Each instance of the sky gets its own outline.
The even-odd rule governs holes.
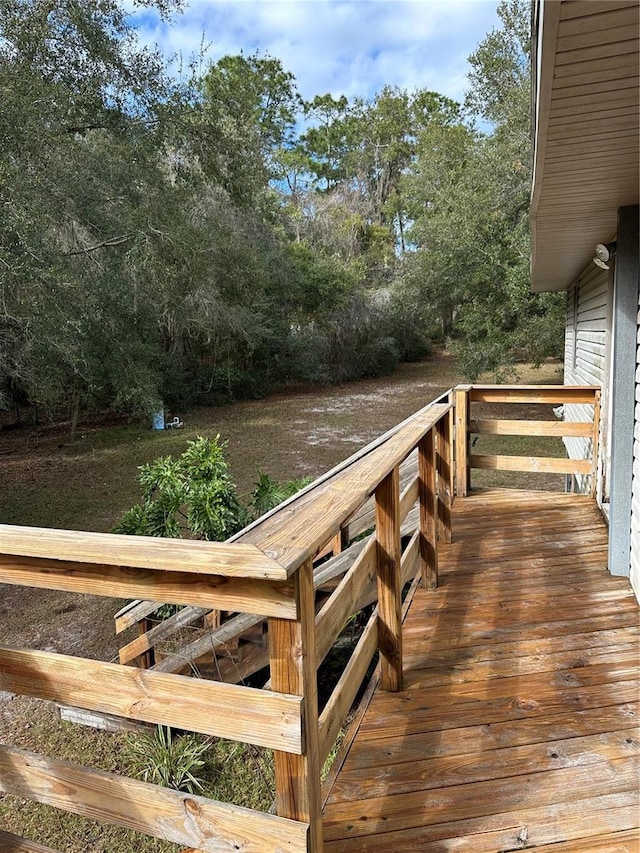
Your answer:
[[[207,60],[215,61],[225,54],[252,53],[268,54],[281,60],[284,68],[294,74],[301,96],[308,101],[318,94],[370,97],[386,83],[408,89],[427,88],[459,101],[463,99],[466,86],[467,58],[486,34],[499,23],[496,12],[497,0],[192,0],[183,12],[169,25],[147,10],[133,17],[142,43],[158,47],[165,56],[181,55],[185,60],[198,53],[203,43],[208,45]]]

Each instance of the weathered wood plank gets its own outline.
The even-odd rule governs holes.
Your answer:
[[[588,844],[588,853],[637,853],[640,848],[640,840],[637,829],[630,829],[599,835],[595,838],[591,837],[587,840],[583,837],[542,846],[537,844],[536,853],[585,853],[585,843]]]
[[[306,851],[307,826],[302,823],[176,791],[13,748],[0,745],[0,790],[100,821],[135,830],[175,843],[197,848],[207,853],[224,853],[230,849],[240,849],[249,853],[279,853],[284,850],[299,853]]]
[[[479,760],[497,750],[505,755],[512,748],[546,744],[551,752],[555,751],[553,745],[558,740],[604,735],[627,730],[636,724],[640,703],[638,699],[629,703],[574,711],[570,708],[561,714],[553,714],[533,719],[525,718],[495,723],[490,726],[478,724],[439,731],[421,732],[411,735],[399,733],[380,739],[357,740],[344,766],[350,772],[359,771],[365,778],[369,771],[379,767],[387,767],[451,756],[477,755]],[[638,741],[637,732],[631,739]]]
[[[8,556],[42,558],[66,562],[133,569],[160,569],[165,572],[172,572],[276,580],[286,580],[288,576],[285,570],[272,558],[250,544],[168,539],[139,536],[133,536],[6,525],[0,525],[0,554]]]
[[[529,773],[465,785],[456,785],[431,792],[418,791],[394,796],[370,797],[351,803],[338,803],[325,809],[325,828],[327,840],[408,830],[425,824],[442,823],[482,817],[499,811],[503,818],[511,813],[513,821],[519,823],[518,814],[523,808],[552,807],[560,800],[565,803],[602,795],[602,787],[605,783],[609,794],[623,794],[636,789],[640,762],[635,758],[623,758],[600,763],[597,774],[593,766],[562,768],[546,775],[543,785],[539,773]]]
[[[378,605],[378,644],[380,652],[380,681],[382,689],[392,691],[402,690],[402,669],[401,574],[401,553],[399,511],[399,470],[396,466],[376,489],[376,522]]]
[[[0,646],[0,689],[64,704],[154,723],[297,753],[302,751],[301,719],[302,703],[299,697],[262,691],[258,689],[132,668],[114,664],[39,651],[21,650]]]
[[[572,437],[591,437],[593,433],[593,422],[539,421],[532,421],[501,419],[471,419],[470,424],[470,432],[475,434],[496,435]]]
[[[220,627],[205,634],[189,644],[183,647],[176,653],[168,656],[153,666],[152,671],[169,673],[182,671],[191,661],[196,661],[205,654],[214,653],[239,635],[253,628],[261,623],[265,617],[261,615],[240,614],[225,622]]]
[[[119,651],[119,663],[125,664],[151,649],[159,642],[170,636],[177,631],[189,626],[209,612],[207,609],[195,607],[186,607],[152,627],[147,627],[145,631],[132,641],[124,646]],[[138,624],[143,624],[144,619]]]
[[[439,422],[436,428],[437,441],[436,446],[436,461],[438,498],[437,503],[438,527],[438,541],[451,544],[452,536],[451,514],[454,488],[452,474],[453,470],[451,462],[452,444],[451,418],[445,417]]]
[[[50,848],[17,836],[4,832],[0,830],[0,853],[56,853]]]
[[[542,473],[579,474],[590,474],[592,467],[591,460],[584,460],[566,459],[558,457],[527,457],[496,455],[491,456],[472,454],[470,458],[470,467],[475,469],[492,470],[501,470]]]
[[[469,393],[471,386],[457,386],[455,390],[455,441],[454,445],[455,451],[455,494],[459,497],[465,497],[470,487],[469,454],[469,421],[470,417],[469,400]]]
[[[250,613],[256,613],[294,619],[296,615],[292,581],[276,581],[236,577],[225,577],[193,573],[73,562],[35,557],[21,557],[2,554],[0,558],[0,583],[120,598],[136,598]]]
[[[437,471],[436,466],[436,452],[434,431],[432,429],[421,441],[418,448],[419,454],[420,514],[420,545],[422,580],[425,589],[435,590],[438,584],[438,557],[437,546],[438,500],[436,480]]]
[[[507,386],[473,385],[469,393],[471,402],[498,403],[529,403],[558,405],[564,403],[593,403],[595,387],[591,386],[570,386],[566,385],[546,386],[515,386],[511,388]]]
[[[316,617],[316,659],[318,665],[323,661],[340,634],[350,615],[357,612],[359,601],[366,587],[374,583],[376,575],[376,556],[377,544],[375,539],[371,538],[349,571],[324,605]]]
[[[391,849],[396,853],[444,853],[491,853],[522,850],[524,842],[537,851],[541,849],[554,853],[556,848],[562,848],[566,838],[576,839],[576,845],[571,852],[590,853],[637,853],[637,846],[599,847],[599,837],[609,838],[627,831],[637,835],[637,830],[629,830],[635,821],[633,815],[636,805],[635,792],[625,791],[612,795],[600,795],[574,801],[570,805],[564,802],[548,804],[541,807],[527,808],[525,803],[517,813],[495,814],[451,821],[447,821],[379,834],[338,839],[325,844],[326,853],[384,853]],[[606,834],[594,839],[592,849],[590,830],[595,823],[599,831]]]
[[[309,824],[308,853],[322,853],[323,834],[320,777],[321,767],[318,720],[317,677],[315,625],[315,596],[313,582],[313,563],[308,559],[295,575],[298,621],[289,621],[273,618],[269,620],[269,643],[272,689],[303,698],[303,720],[304,754],[300,756],[276,750],[274,754],[277,811],[280,816]]]
[[[369,766],[364,773],[361,766],[356,769],[346,765],[331,792],[329,803],[346,803],[374,797],[392,796],[493,780],[520,775],[524,768],[535,768],[537,773],[552,773],[559,769],[581,768],[607,761],[640,756],[640,739],[637,725],[625,729],[596,735],[554,740],[552,748],[546,742],[502,749],[420,759],[396,765],[392,776],[385,765]]]
[[[118,634],[135,625],[140,621],[151,614],[161,606],[164,602],[143,601],[136,600],[131,601],[117,612],[114,617],[115,623],[115,633]]]
[[[419,479],[417,475],[411,480],[403,490],[400,497],[399,520],[401,525],[407,517],[407,516],[419,497]]]
[[[322,763],[329,754],[339,732],[343,722],[360,688],[372,659],[377,649],[377,613],[374,611],[361,636],[320,717],[319,724],[320,748],[320,755]]]

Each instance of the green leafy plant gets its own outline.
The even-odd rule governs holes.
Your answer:
[[[267,474],[259,471],[258,476],[258,481],[251,495],[251,505],[257,516],[262,515],[278,505],[312,482],[312,477],[306,477],[290,480],[283,483],[278,482]]]
[[[185,792],[192,793],[202,790],[204,781],[200,772],[205,765],[203,756],[211,744],[207,741],[203,741],[190,734],[174,735],[170,727],[158,726],[154,734],[144,735],[131,743],[130,755],[136,776],[147,782]]]
[[[251,518],[239,499],[225,459],[226,443],[221,442],[219,435],[212,439],[200,437],[188,443],[187,449],[177,460],[168,455],[140,467],[139,481],[142,488],[142,501],[126,512],[113,530],[117,533],[176,538],[186,535],[196,538],[215,541],[222,541],[245,526]]]

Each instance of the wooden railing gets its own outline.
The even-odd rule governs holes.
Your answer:
[[[593,386],[560,386],[459,385],[455,389],[456,435],[460,437],[456,442],[456,494],[466,496],[471,485],[471,470],[476,469],[591,476],[591,497],[595,496],[600,424],[600,388]],[[573,459],[555,456],[509,455],[482,455],[472,453],[470,439],[473,434],[480,435],[519,436],[556,438],[561,437],[578,437],[589,439],[587,459]],[[583,405],[589,406],[589,419],[583,422],[573,422],[565,420],[535,420],[476,417],[472,409],[472,404],[547,404],[553,407]]]
[[[179,541],[0,526],[0,583],[141,600],[120,617],[133,625],[150,602],[177,603],[199,615],[214,609],[237,614],[212,632],[237,631],[234,618],[247,626],[267,620],[270,691],[186,677],[166,667],[146,670],[40,651],[0,647],[0,689],[130,719],[171,726],[274,749],[276,814],[268,814],[163,788],[4,745],[0,746],[0,791],[141,832],[200,851],[322,851],[321,770],[377,650],[382,689],[399,690],[403,684],[401,599],[403,587],[419,572],[426,587],[435,588],[438,581],[438,540],[451,541],[452,463],[452,405],[450,401],[427,406],[387,436],[228,543]],[[371,602],[376,605],[345,668],[323,708],[318,703],[317,670],[352,614]],[[375,530],[351,549],[314,569],[314,558],[370,526]],[[317,610],[316,590],[339,576],[337,585]],[[15,849],[29,849],[27,842],[14,839]],[[142,638],[137,656],[151,648]]]

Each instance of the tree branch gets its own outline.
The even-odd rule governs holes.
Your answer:
[[[123,244],[129,242],[134,239],[135,234],[127,234],[105,240],[93,246],[80,249],[76,249],[63,253],[67,256],[81,255],[90,253],[104,247],[111,247]]]

